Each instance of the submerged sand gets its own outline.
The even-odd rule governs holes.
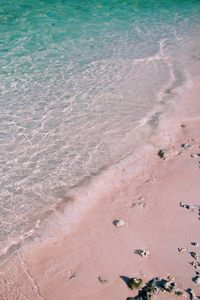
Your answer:
[[[88,209],[82,210],[83,216],[81,220],[71,225],[72,231],[67,226],[67,221],[63,223],[63,227],[59,229],[60,223],[56,226],[55,222],[60,218],[65,218],[66,209],[64,205],[58,209],[52,228],[47,223],[45,230],[49,232],[44,239],[39,236],[24,246],[1,267],[0,276],[0,299],[14,299],[81,300],[109,300],[113,299],[118,300],[137,295],[137,290],[129,290],[125,278],[138,277],[142,279],[144,283],[155,277],[166,278],[171,275],[182,292],[192,287],[196,295],[200,297],[200,285],[196,285],[192,280],[197,270],[189,263],[197,261],[191,256],[191,252],[196,252],[200,257],[200,248],[190,244],[195,242],[200,244],[199,215],[198,207],[189,209],[180,206],[181,202],[191,205],[200,205],[200,157],[192,154],[200,153],[200,98],[200,81],[194,76],[193,83],[182,96],[181,103],[158,129],[145,148],[138,149],[137,159],[144,162],[134,176],[130,176],[133,167],[127,160],[126,176],[120,182],[116,173],[116,184],[109,194],[106,189],[99,192],[98,201]],[[170,293],[160,293],[152,299],[183,299],[184,295],[179,297]],[[150,255],[144,258],[134,252],[138,249],[148,249]],[[166,148],[168,155],[166,159],[160,158],[157,154],[160,148]],[[113,220],[121,220],[125,222],[124,226],[118,227],[113,224]],[[185,292],[186,299],[192,299],[189,294]],[[177,248],[185,248],[184,252],[179,252]],[[70,205],[73,206],[73,200]]]

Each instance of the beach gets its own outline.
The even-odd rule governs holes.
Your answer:
[[[179,298],[196,299],[187,290],[192,288],[196,296],[200,296],[200,287],[194,281],[197,269],[190,263],[199,261],[198,257],[194,258],[193,252],[200,256],[199,221],[199,200],[200,194],[199,185],[200,171],[199,164],[200,140],[199,136],[200,124],[199,114],[200,110],[199,97],[200,93],[199,68],[197,60],[193,66],[193,75],[191,85],[181,93],[181,100],[161,122],[154,134],[145,146],[141,146],[135,154],[135,162],[127,157],[125,163],[119,167],[118,172],[124,171],[124,178],[111,172],[107,176],[115,176],[113,186],[99,190],[97,186],[101,184],[101,178],[96,180],[96,194],[97,198],[90,207],[79,204],[74,201],[77,191],[71,194],[71,199],[67,204],[63,203],[49,216],[42,226],[42,231],[38,231],[37,235],[12,256],[1,268],[1,282],[0,289],[1,299],[22,299],[75,300],[126,299],[137,295],[138,289],[131,290],[127,285],[127,279],[134,277],[142,279],[143,285],[155,277],[165,279],[170,276],[176,283],[183,295],[178,296],[173,293],[163,292],[154,295],[152,299],[175,299]],[[94,189],[94,182],[90,182],[81,190],[84,200],[90,197],[90,188]],[[70,205],[70,214],[74,213],[71,224],[64,222]],[[148,255],[143,257],[137,250],[148,250]],[[75,218],[78,204],[82,215]],[[157,155],[160,149],[166,149],[163,155]],[[139,162],[137,170],[132,166]]]
[[[196,0],[169,1],[155,0],[105,0],[70,1],[54,0],[50,1],[2,0],[0,11],[1,58],[0,63],[0,300],[101,300],[200,299],[200,238],[199,233],[200,201],[200,100],[200,3]]]

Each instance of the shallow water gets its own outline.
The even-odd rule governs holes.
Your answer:
[[[0,4],[0,213],[1,228],[0,233],[2,248],[12,243],[13,238],[30,230],[38,219],[40,219],[49,207],[62,199],[70,188],[113,164],[137,145],[144,142],[149,133],[140,134],[137,128],[145,127],[146,122],[157,109],[167,93],[173,88],[187,82],[187,66],[193,58],[200,56],[200,1],[159,0],[69,1],[42,0],[36,1],[26,0],[2,0]]]

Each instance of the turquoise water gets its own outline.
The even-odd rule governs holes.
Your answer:
[[[178,85],[184,85],[187,80],[187,67],[193,57],[198,57],[200,52],[200,0],[183,1],[176,0],[82,1],[59,1],[1,0],[0,7],[0,218],[1,223],[0,236],[3,248],[9,246],[12,242],[32,228],[50,206],[61,199],[71,187],[78,184],[85,178],[97,174],[101,169],[113,164],[132,149],[139,143],[144,141],[136,129],[142,126],[163,99],[167,90]]]

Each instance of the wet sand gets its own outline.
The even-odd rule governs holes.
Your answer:
[[[60,223],[49,231],[45,239],[38,238],[27,244],[6,263],[1,268],[0,294],[2,300],[24,299],[71,300],[108,300],[113,299],[118,300],[137,295],[137,290],[130,290],[125,282],[127,277],[139,277],[145,283],[155,277],[167,278],[172,275],[181,291],[192,288],[198,297],[200,294],[200,285],[196,285],[192,280],[197,270],[189,263],[197,260],[192,257],[190,252],[196,252],[200,257],[200,247],[195,247],[190,243],[195,242],[200,243],[200,237],[198,207],[187,208],[181,207],[180,202],[191,205],[200,205],[200,157],[192,154],[200,153],[200,82],[196,76],[193,80],[193,84],[184,93],[180,107],[171,112],[167,122],[163,122],[145,148],[138,149],[136,159],[144,161],[132,177],[131,174],[133,166],[129,164],[128,158],[124,179],[118,180],[118,174],[116,174],[116,183],[113,187],[112,193],[107,193],[106,189],[99,192],[100,196],[93,206],[86,210],[83,205],[82,213],[83,217],[80,222],[71,223],[71,231],[63,222],[63,228],[59,230]],[[179,297],[171,293],[160,293],[152,299],[184,299],[184,295]],[[63,206],[58,208],[54,223],[58,217],[64,218],[66,208]],[[134,252],[138,249],[148,249],[149,253],[148,257],[142,257]],[[157,155],[159,149],[167,149],[168,156],[165,160]],[[122,220],[126,223],[119,227],[112,223],[116,220]],[[184,252],[179,252],[177,248],[186,248]],[[186,291],[185,293],[186,299],[192,299]],[[50,228],[48,223],[45,228]]]

